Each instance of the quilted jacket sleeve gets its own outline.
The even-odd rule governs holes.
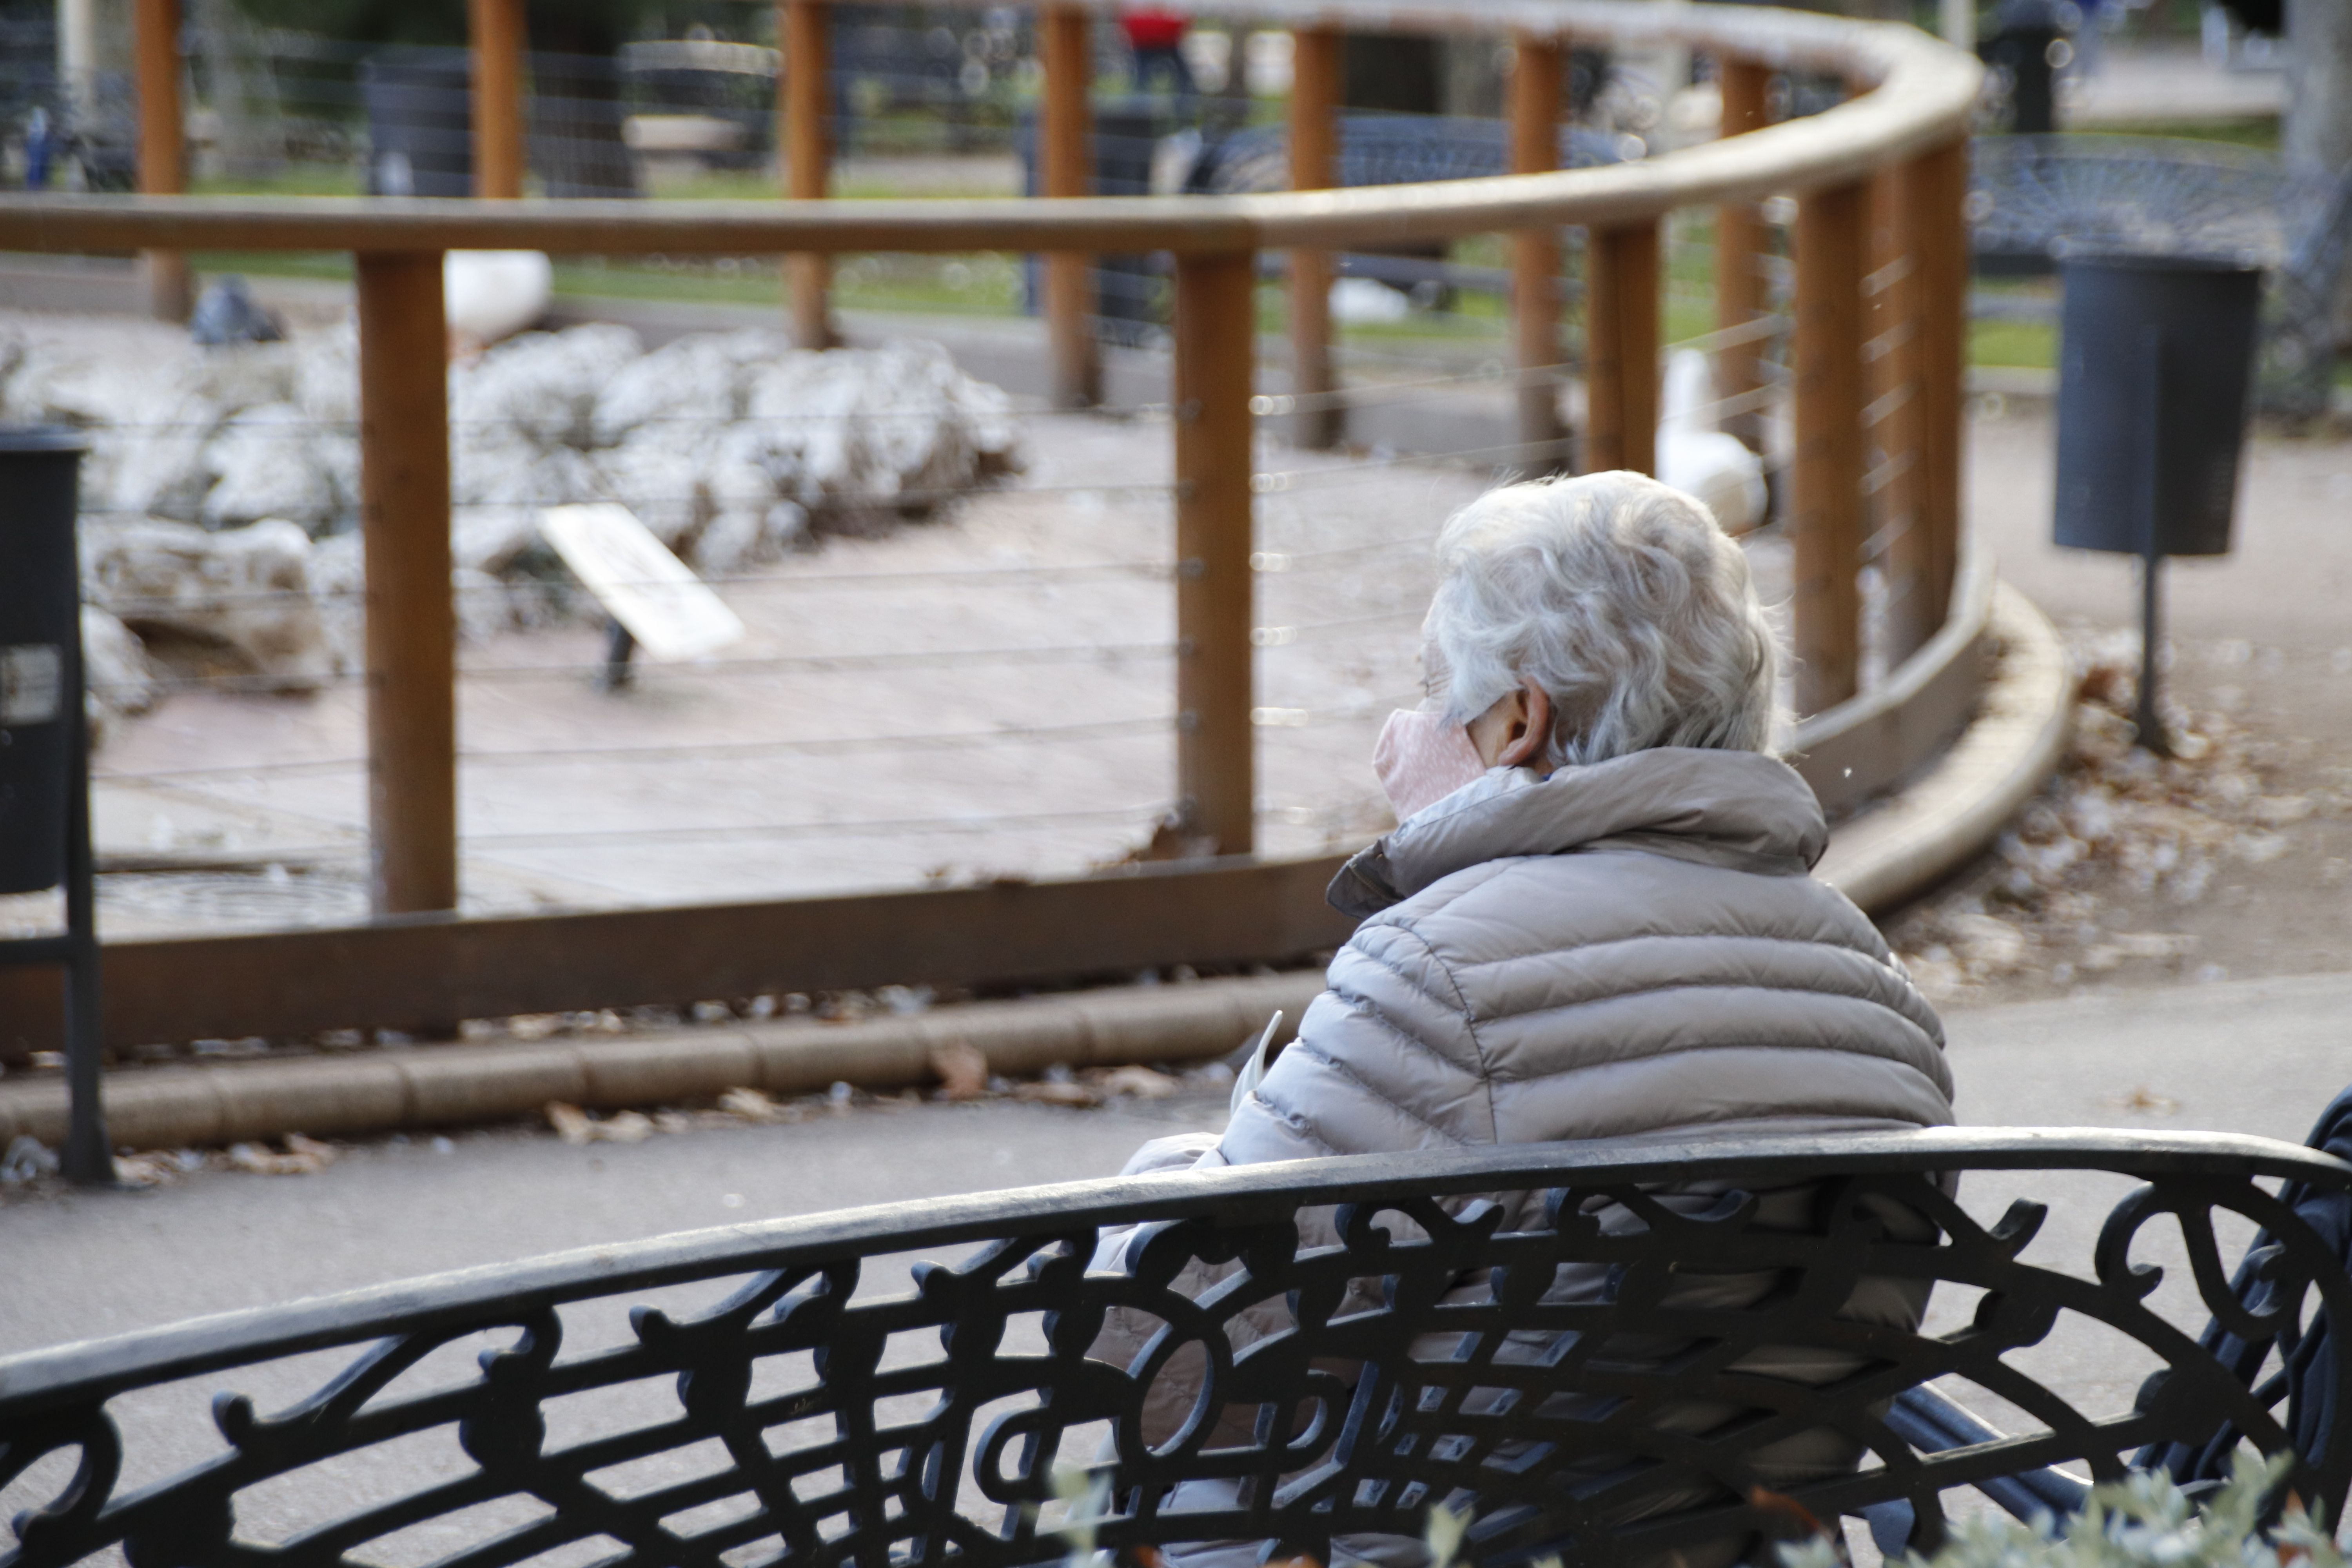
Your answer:
[[[1493,1142],[1496,1123],[1470,1009],[1453,974],[1417,931],[1402,921],[1376,919],[1361,926],[1330,965],[1328,989],[1306,1011],[1297,1037],[1276,1061],[1254,1094],[1236,1108],[1219,1147],[1226,1161],[1238,1164],[1342,1153],[1399,1152]]]

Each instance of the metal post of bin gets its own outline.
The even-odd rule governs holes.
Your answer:
[[[54,963],[65,970],[65,1043],[70,1109],[62,1172],[77,1184],[110,1184],[114,1172],[102,1107],[100,965],[89,801],[89,744],[75,526],[79,464],[86,445],[77,433],[51,426],[0,428],[0,460],[14,502],[0,525],[0,894],[64,889],[64,934],[0,942],[0,966]]]

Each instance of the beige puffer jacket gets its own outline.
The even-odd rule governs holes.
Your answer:
[[[1328,989],[1220,1141],[1221,1156],[1234,1164],[1334,1153],[1601,1137],[1787,1117],[1873,1127],[1947,1124],[1953,1115],[1939,1023],[1866,917],[1841,893],[1806,874],[1826,847],[1827,826],[1808,785],[1784,763],[1755,752],[1662,748],[1540,778],[1528,770],[1497,770],[1424,811],[1352,859],[1332,887],[1331,902],[1364,921],[1329,967]]]
[[[1161,1140],[1139,1152],[1129,1171],[1499,1143],[1693,1133],[1884,1130],[1950,1123],[1954,1111],[1939,1022],[1860,909],[1809,873],[1829,837],[1818,802],[1792,768],[1758,752],[1662,748],[1541,776],[1528,769],[1497,770],[1414,816],[1350,861],[1330,889],[1331,902],[1363,921],[1328,969],[1328,990],[1309,1007],[1296,1038],[1236,1107],[1224,1134]],[[1879,1281],[1842,1316],[1916,1324],[1925,1291]],[[1116,1312],[1094,1353],[1126,1365],[1159,1325]],[[1192,1396],[1163,1375],[1144,1424],[1161,1435],[1180,1426]],[[1851,1459],[1800,1443],[1786,1457],[1790,1479]],[[1284,1326],[1280,1307],[1228,1326],[1238,1345]],[[1766,1211],[1804,1224],[1805,1193],[1760,1194]],[[1496,1194],[1524,1224],[1540,1224],[1540,1194]],[[1177,1284],[1194,1295],[1229,1269],[1195,1265]],[[1760,1295],[1769,1282],[1717,1279],[1708,1294]],[[1331,1245],[1327,1216],[1307,1216],[1304,1245]],[[1557,1290],[1573,1297],[1601,1287],[1565,1269]],[[1789,1364],[1782,1374],[1817,1382],[1839,1368]],[[1119,1261],[1127,1237],[1105,1237],[1097,1265]]]

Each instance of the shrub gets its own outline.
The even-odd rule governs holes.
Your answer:
[[[2346,1568],[2346,1560],[2331,1535],[2291,1496],[2276,1526],[2262,1530],[2265,1505],[2292,1460],[2286,1455],[2267,1462],[2251,1454],[2239,1454],[2231,1479],[2200,1508],[2167,1474],[2145,1473],[2095,1489],[2083,1512],[2059,1524],[2045,1518],[2033,1526],[2000,1515],[1955,1523],[1949,1540],[1924,1568]],[[1838,1550],[1826,1537],[1780,1549],[1783,1568],[1843,1568]],[[1907,1557],[1911,1568],[1922,1568],[1916,1553]]]

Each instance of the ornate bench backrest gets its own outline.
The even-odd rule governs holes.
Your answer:
[[[1938,1490],[2054,1462],[2116,1479],[2146,1444],[2208,1442],[2227,1424],[2266,1452],[2287,1447],[2297,1391],[2248,1385],[2150,1305],[2149,1223],[2174,1217],[2201,1303],[2253,1342],[2315,1315],[2352,1331],[2352,1280],[2257,1177],[2352,1189],[2352,1165],[2263,1139],[1943,1131],[1626,1149],[1578,1144],[1349,1160],[1068,1185],[734,1227],[413,1282],[0,1360],[0,1481],[49,1476],[5,1563],[71,1563],[121,1542],[136,1568],[254,1562],[254,1547],[295,1546],[282,1560],[699,1563],[1032,1564],[1072,1549],[1270,1540],[1327,1561],[1334,1535],[1421,1535],[1433,1502],[1475,1514],[1465,1554],[1481,1563],[1559,1552],[1570,1563],[1703,1558],[1807,1510],[1822,1520],[1907,1498],[1935,1535]],[[2052,1266],[2021,1259],[2042,1213],[2021,1203],[1990,1226],[1970,1217],[1938,1178],[1976,1170],[2100,1170],[2139,1178],[2085,1259]],[[2125,1408],[2090,1411],[2014,1359],[2074,1314],[2163,1369]],[[2005,1441],[1924,1456],[1894,1436],[1883,1416],[1894,1394],[1953,1373],[2024,1413]],[[1976,1298],[1973,1318],[1940,1332],[1840,1316],[1865,1279]],[[2271,1230],[2275,1308],[2260,1319],[2237,1308],[2215,1235],[2217,1215]],[[2334,1519],[2352,1477],[2352,1436],[2327,1431],[2292,1483]],[[1087,1355],[1114,1307],[1165,1325],[1127,1368]],[[1139,1415],[1158,1378],[1202,1389],[1184,1429],[1150,1442]],[[224,1375],[285,1405],[221,1395],[208,1440],[172,1404]],[[1129,1273],[1089,1268],[1103,1229],[1149,1224]],[[1548,1193],[1549,1221],[1510,1229],[1483,1194]],[[1806,1224],[1767,1223],[1755,1193],[1809,1191]],[[1301,1247],[1299,1220],[1336,1209],[1338,1246]],[[1863,1463],[1790,1468],[1788,1453],[1826,1441]],[[1194,1299],[1178,1277],[1197,1262],[1223,1278]],[[1667,1204],[1655,1193],[1698,1184],[1715,1197]]]

